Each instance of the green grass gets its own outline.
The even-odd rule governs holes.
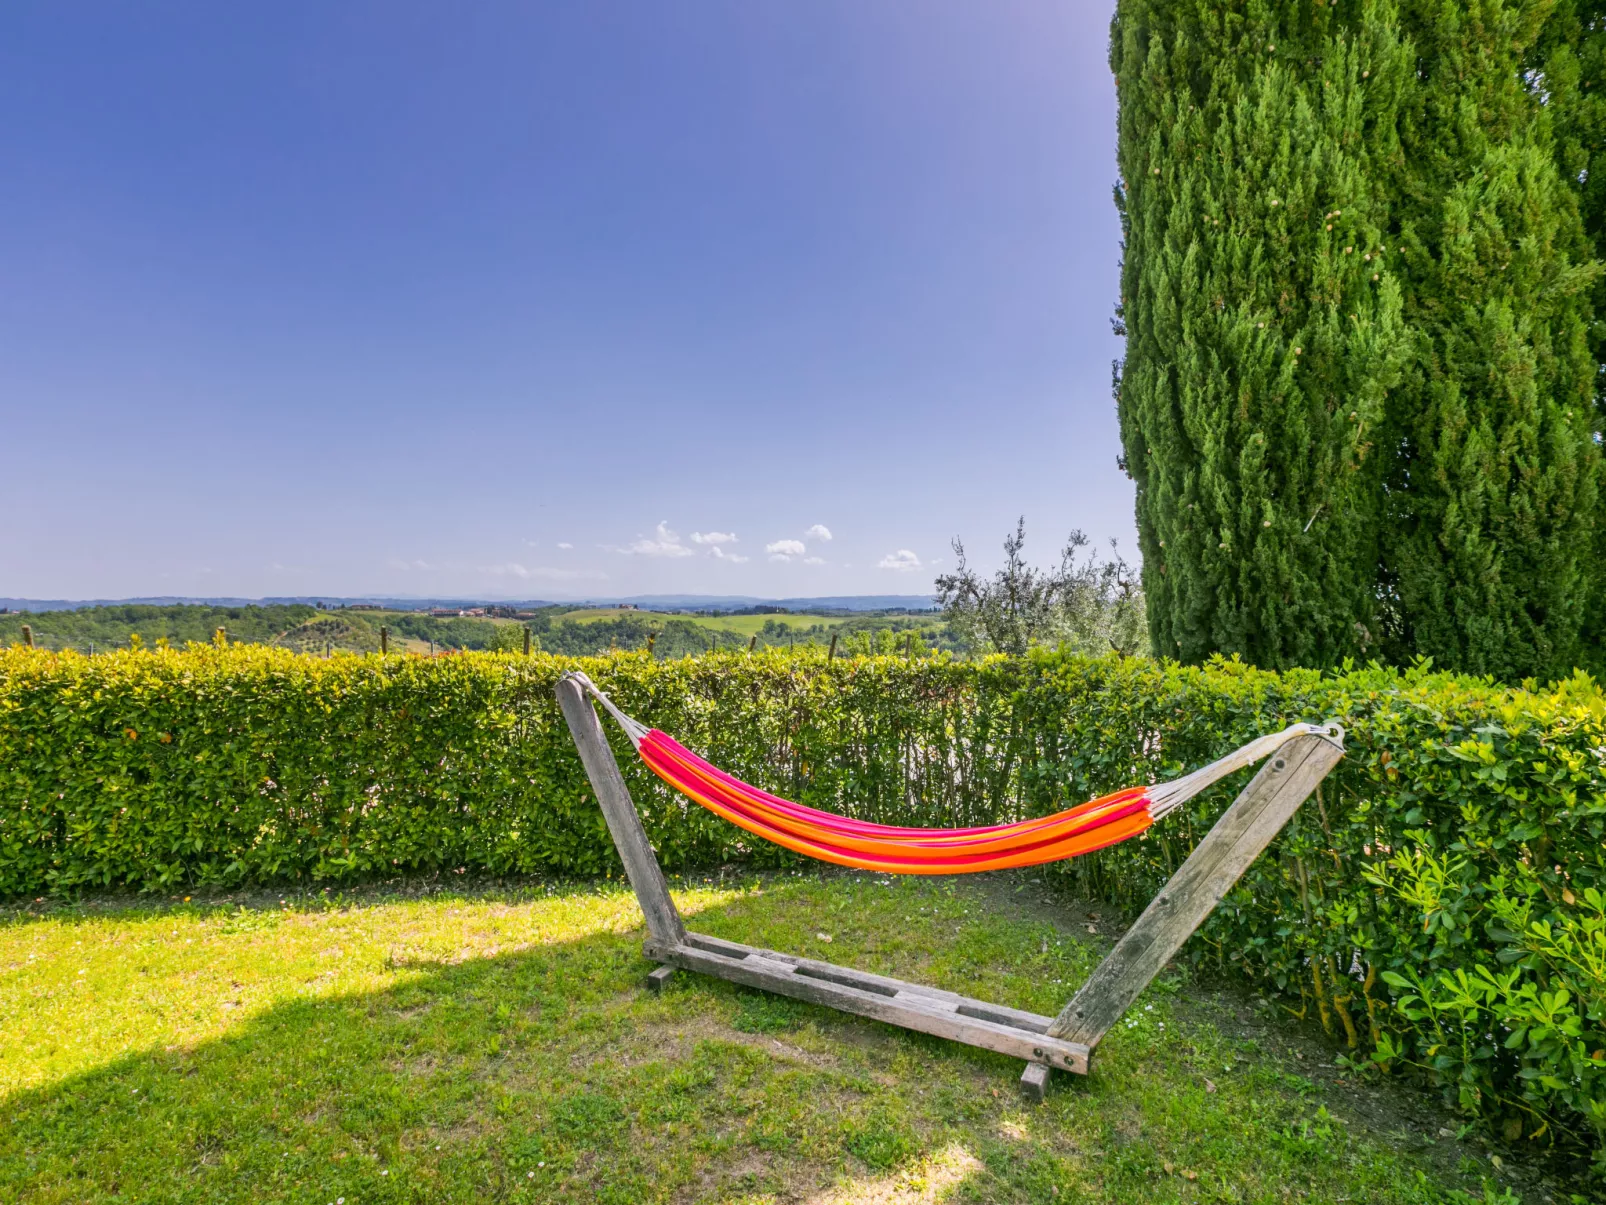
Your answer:
[[[1463,1199],[1446,1147],[1358,1119],[1367,1110],[1298,1074],[1293,1060],[1196,1016],[1173,980],[1158,983],[1100,1048],[1091,1078],[1056,1077],[1046,1106],[1030,1108],[1017,1097],[1018,1061],[682,973],[660,998],[643,992],[638,909],[618,884],[529,883],[495,888],[133,904],[125,900],[17,907],[0,921],[0,1201],[152,1201],[419,1202],[471,1201],[1437,1202]],[[1098,960],[1079,919],[1055,915],[1024,879],[982,884],[830,875],[679,883],[676,898],[699,930],[937,984],[1051,1013]]]

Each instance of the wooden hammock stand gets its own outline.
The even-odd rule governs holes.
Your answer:
[[[646,921],[645,957],[662,964],[647,975],[646,986],[656,992],[677,969],[697,972],[1024,1059],[1021,1089],[1034,1100],[1042,1100],[1051,1068],[1087,1075],[1094,1048],[1344,755],[1342,728],[1333,725],[1326,736],[1300,734],[1276,751],[1059,1014],[1052,1018],[849,968],[688,932],[671,896],[595,710],[577,683],[564,679],[556,688],[562,710]]]

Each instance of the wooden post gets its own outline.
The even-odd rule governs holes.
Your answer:
[[[748,653],[752,653],[756,645],[757,634],[756,633],[751,636],[749,644],[747,649]]]
[[[1042,1103],[1045,1098],[1047,1086],[1050,1076],[1051,1068],[1045,1064],[1029,1062],[1023,1072],[1019,1082],[1022,1093],[1034,1103]]]
[[[672,947],[682,944],[687,932],[670,896],[661,871],[595,711],[579,684],[566,678],[556,686],[556,693],[585,769],[646,920],[648,930],[654,941]]]
[[[531,653],[531,629],[525,624],[523,635],[523,654],[528,657]]]
[[[838,635],[833,632],[830,642],[827,658],[828,662],[833,659],[836,651],[838,640]]]
[[[1048,1035],[1094,1047],[1213,909],[1343,755],[1342,745],[1318,735],[1297,736],[1270,758],[1049,1027]]]
[[[22,643],[26,648],[34,648],[34,640],[31,625],[23,624],[21,628]]]

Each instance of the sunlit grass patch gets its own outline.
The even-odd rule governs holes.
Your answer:
[[[1456,1199],[1444,1169],[1347,1123],[1285,1066],[1212,1029],[1179,1022],[1174,984],[1159,984],[1105,1043],[1089,1080],[1059,1077],[1045,1107],[1029,1108],[1016,1096],[1017,1061],[683,973],[658,997],[642,991],[639,918],[632,895],[617,881],[401,895],[295,896],[142,904],[103,901],[8,916],[0,936],[0,1200],[523,1201],[1438,1201]],[[676,898],[701,931],[911,978],[1042,1012],[1054,1012],[1099,957],[1045,911],[975,883],[828,875],[677,882]]]

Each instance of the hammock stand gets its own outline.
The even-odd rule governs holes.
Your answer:
[[[1020,1086],[1030,1099],[1042,1101],[1051,1069],[1088,1074],[1094,1048],[1344,755],[1342,727],[1301,724],[1262,738],[1181,779],[1148,790],[1151,812],[1160,814],[1230,774],[1264,757],[1269,759],[1060,1013],[1052,1018],[866,972],[689,932],[676,908],[596,712],[584,696],[588,691],[617,719],[637,746],[647,730],[621,713],[583,674],[569,673],[556,684],[557,698],[646,921],[645,957],[662,964],[647,975],[646,986],[656,992],[677,969],[702,973],[1026,1060]]]

